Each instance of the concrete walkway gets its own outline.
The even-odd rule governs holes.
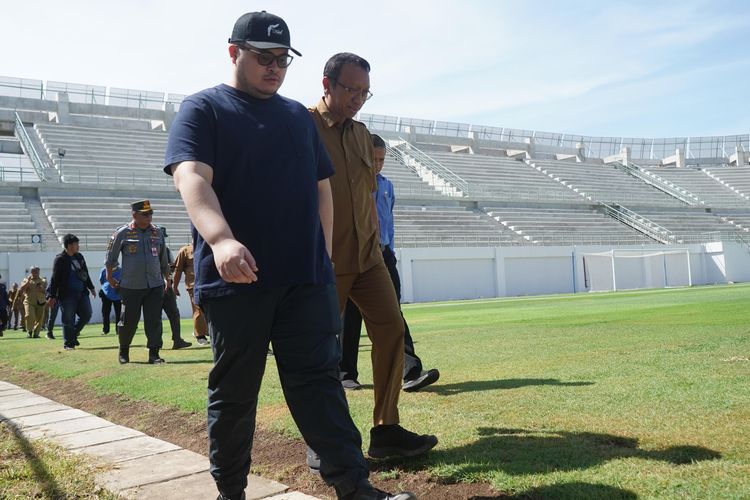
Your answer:
[[[138,431],[118,425],[80,410],[71,408],[35,394],[9,383],[0,381],[0,421],[6,421],[18,429],[27,439],[47,439],[74,453],[84,453],[94,458],[96,463],[109,463],[112,467],[96,476],[95,480],[98,485],[125,498],[144,500],[184,499],[211,500],[217,498],[217,491],[209,470],[208,458],[175,445],[146,435]],[[290,492],[286,485],[250,474],[248,478],[247,499],[292,500],[317,500],[313,497],[299,492]]]

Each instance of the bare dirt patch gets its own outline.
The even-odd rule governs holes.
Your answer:
[[[63,381],[40,373],[17,370],[1,364],[3,379],[14,384],[63,404],[86,411],[120,425],[129,427],[203,455],[207,457],[208,445],[205,414],[189,413],[143,401],[136,401],[123,396],[101,395],[81,382],[70,380]],[[268,430],[259,425],[255,434],[253,453],[254,472],[287,485],[292,489],[322,498],[336,498],[333,490],[324,484],[322,480],[309,472],[305,463],[306,446],[302,440],[290,438]],[[421,499],[436,500],[508,498],[484,483],[469,483],[447,484],[435,481],[425,470],[403,470],[393,464],[371,462],[371,480],[376,487],[389,491],[411,490]],[[379,471],[386,472],[387,479],[380,476]]]

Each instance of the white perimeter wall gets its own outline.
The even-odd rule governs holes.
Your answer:
[[[402,284],[402,302],[415,302],[531,295],[586,292],[583,270],[583,254],[607,252],[612,248],[607,246],[558,246],[554,247],[446,248],[404,248],[397,251]],[[663,251],[677,248],[689,250],[692,284],[699,285],[750,281],[750,249],[740,243],[717,243],[677,246],[634,246],[617,248],[648,251]]]
[[[582,254],[608,252],[612,247],[602,246],[559,246],[553,247],[444,248],[405,248],[396,250],[402,283],[402,302],[421,302],[515,296],[585,292]],[[694,285],[714,284],[750,281],[750,249],[738,243],[716,243],[680,246],[689,249],[692,280]],[[40,266],[42,276],[50,278],[55,251],[34,253],[0,253],[0,273],[5,284],[19,283],[25,276],[25,270],[34,265]],[[99,288],[98,278],[104,259],[104,251],[83,251],[95,285]],[[182,283],[178,303],[183,318],[191,317],[190,303]],[[671,250],[676,247],[654,245],[617,248],[656,251]],[[101,322],[100,300],[93,299],[93,323]],[[192,332],[183,332],[186,337]]]

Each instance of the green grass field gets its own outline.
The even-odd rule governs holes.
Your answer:
[[[422,392],[401,395],[402,424],[412,430],[437,434],[441,441],[437,449],[422,460],[382,464],[381,475],[396,470],[426,470],[438,481],[488,482],[503,493],[568,498],[750,498],[750,285],[521,298],[403,306],[419,353],[426,366],[440,368],[441,381]],[[61,341],[31,340],[13,331],[0,340],[0,364],[82,381],[102,393],[117,393],[189,411],[204,412],[207,374],[211,366],[209,348],[164,351],[165,366],[147,366],[145,349],[133,348],[130,365],[118,366],[115,337],[99,335],[99,324],[84,329],[81,349],[65,353]],[[283,402],[273,358],[269,358],[258,418],[263,426],[291,435],[298,435]],[[369,341],[363,341],[359,370],[366,389],[348,394],[352,415],[367,442],[372,406]],[[134,342],[142,346],[146,340],[139,331]],[[184,322],[184,332],[191,331],[189,320]]]

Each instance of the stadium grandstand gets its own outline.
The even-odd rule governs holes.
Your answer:
[[[658,255],[687,254],[687,269],[661,274],[688,273],[688,284],[746,281],[750,267],[750,144],[749,134],[715,137],[651,138],[593,137],[366,114],[357,118],[388,142],[388,154],[383,172],[393,182],[396,191],[395,228],[406,301],[580,291],[591,290],[585,256],[612,252],[611,271],[617,274],[615,251],[643,252],[641,286],[669,286],[653,277]],[[190,221],[169,177],[161,172],[167,133],[184,95],[47,81],[0,77],[0,252],[0,274],[19,280],[11,262],[30,261],[11,256],[59,252],[61,236],[69,232],[79,235],[83,252],[103,251],[114,228],[128,221],[130,202],[148,197],[155,208],[154,223],[166,227],[173,250],[190,240]],[[435,269],[449,269],[436,279]],[[680,259],[663,258],[661,266]]]

